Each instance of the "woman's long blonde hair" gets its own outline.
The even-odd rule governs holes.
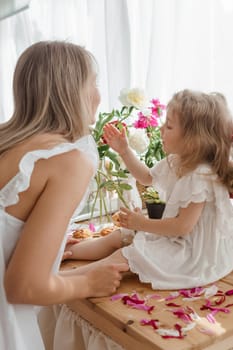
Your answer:
[[[5,123],[0,125],[0,154],[27,138],[35,134],[42,133],[55,133],[60,134],[67,140],[72,142],[88,132],[88,124],[91,119],[91,107],[89,104],[90,96],[88,96],[88,83],[94,73],[94,66],[95,60],[90,52],[79,46],[66,42],[53,41],[49,42],[39,42],[34,44],[23,52],[18,61],[15,70],[13,82],[14,104],[14,112],[12,118]]]
[[[225,97],[219,93],[211,93],[209,94],[187,90],[183,90],[175,94],[169,103],[167,108],[171,113],[175,113],[178,117],[182,131],[182,136],[184,145],[182,154],[180,158],[178,172],[182,175],[192,170],[198,165],[202,163],[208,163],[211,167],[214,173],[217,174],[222,184],[226,186],[230,192],[233,192],[233,165],[231,157],[232,148],[233,126],[232,116],[228,108]]]

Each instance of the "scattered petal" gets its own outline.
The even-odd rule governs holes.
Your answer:
[[[226,291],[225,294],[226,295],[228,296],[233,295],[233,289]]]
[[[209,335],[214,335],[215,334],[213,330],[208,329],[204,328],[199,328],[198,326],[198,330],[202,333]]]
[[[137,304],[144,304],[145,302],[146,301],[142,299],[138,299],[140,298],[136,295],[138,294],[133,294],[132,296],[126,295],[122,297],[122,300],[124,304],[128,304],[130,303]]]
[[[212,286],[205,288],[204,295],[205,298],[208,299],[213,296],[217,294],[218,292],[218,287],[216,285],[212,285]]]
[[[187,322],[187,323],[191,321],[191,318],[189,314],[185,309],[181,308],[180,309],[173,311],[172,311],[175,316],[176,316],[185,322]]]
[[[233,306],[233,303],[225,305],[226,308],[229,307]]]
[[[95,232],[96,232],[96,229],[94,224],[90,222],[89,225],[89,227],[90,231]]]
[[[204,293],[204,288],[200,287],[194,287],[196,288],[186,289],[182,289],[178,292],[180,292],[180,295],[182,295],[187,298],[191,298],[199,296]]]
[[[110,300],[114,301],[117,300],[122,299],[124,297],[128,295],[129,294],[123,293],[119,293],[121,294],[116,294],[112,296],[111,296]]]
[[[173,307],[180,307],[181,305],[170,302],[171,303],[166,303],[166,306]]]
[[[191,330],[192,329],[196,326],[196,323],[194,322],[189,323],[187,326],[186,326],[182,328],[182,332],[186,332]]]
[[[162,337],[163,338],[167,339],[171,338],[175,338],[182,339],[184,338],[184,335],[182,333],[182,328],[179,324],[175,324],[174,327],[174,329],[170,329],[160,328],[155,332],[159,333]]]
[[[216,312],[221,312],[228,313],[231,311],[225,307],[226,308],[222,308],[211,306],[210,302],[208,301],[207,303],[200,308],[200,310],[204,310],[208,309]]]
[[[133,308],[146,311],[150,314],[153,311],[154,307],[155,306],[151,306],[144,304],[138,304],[133,302],[129,300],[126,304],[129,306],[131,306]]]
[[[171,292],[168,297],[165,298],[166,301],[174,299],[178,297],[179,297],[180,293],[176,291],[177,292]]]
[[[158,329],[160,324],[159,321],[160,320],[154,319],[149,319],[151,320],[145,319],[143,319],[140,321],[141,325],[149,325],[153,327],[154,329]]]
[[[215,323],[216,321],[212,313],[208,313],[210,314],[207,314],[206,319],[207,317],[207,320],[211,323]]]
[[[151,294],[150,296],[150,294],[146,296],[146,299],[162,299],[161,295],[155,294]]]
[[[183,301],[193,301],[201,299],[201,296],[196,296],[198,297],[194,297],[182,298]]]
[[[215,305],[219,305],[223,303],[224,302],[226,298],[225,295],[221,295],[216,301],[215,299]]]

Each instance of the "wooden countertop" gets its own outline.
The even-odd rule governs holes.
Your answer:
[[[185,325],[182,320],[178,319],[172,312],[167,310],[170,307],[166,306],[167,301],[160,299],[150,299],[148,304],[156,306],[150,315],[145,310],[137,310],[123,304],[122,300],[111,301],[109,296],[101,298],[93,298],[82,300],[78,300],[68,304],[68,307],[88,321],[97,328],[128,350],[199,350],[203,349],[208,350],[233,350],[233,306],[229,307],[230,313],[218,312],[215,316],[215,320],[220,324],[222,330],[222,334],[207,334],[200,331],[197,326],[188,332],[184,339],[164,339],[150,326],[143,326],[139,323],[141,319],[159,319],[163,327],[167,328],[171,328],[177,323],[181,324],[183,328]],[[116,294],[137,292],[142,299],[151,294],[157,294],[163,298],[167,297],[171,291],[156,291],[151,289],[150,285],[139,282],[137,276],[130,273],[126,273]],[[181,295],[172,301],[173,302],[180,305],[192,307],[200,317],[204,317],[211,311],[199,309],[205,303],[205,299],[183,301]],[[233,289],[233,272],[226,277],[214,284],[223,292]],[[62,263],[62,270],[74,268],[88,262],[80,262],[70,260]],[[218,307],[223,307],[227,304],[233,303],[233,295],[226,297],[226,301]]]

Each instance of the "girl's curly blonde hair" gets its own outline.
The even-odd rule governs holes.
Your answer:
[[[232,116],[228,108],[225,97],[219,93],[212,93],[208,94],[189,90],[188,89],[175,93],[168,105],[167,110],[177,115],[181,127],[184,146],[182,154],[180,157],[178,172],[180,176],[192,170],[198,165],[202,163],[207,163],[211,166],[214,173],[218,175],[220,181],[228,188],[229,192],[233,193],[233,174],[232,151],[233,123]]]

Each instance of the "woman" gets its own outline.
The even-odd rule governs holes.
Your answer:
[[[20,57],[15,68],[13,87],[15,107],[12,118],[0,126],[0,231],[1,243],[0,248],[1,284],[0,288],[1,306],[0,349],[23,350],[31,349],[38,350],[45,349],[38,327],[34,305],[48,305],[65,303],[78,298],[109,295],[114,292],[119,285],[122,271],[128,270],[127,264],[96,263],[79,269],[61,273],[58,272],[66,238],[66,231],[72,219],[82,208],[86,199],[88,187],[97,167],[98,160],[95,144],[88,132],[88,125],[95,122],[95,114],[100,98],[96,83],[96,76],[93,56],[82,47],[64,42],[39,42],[28,48]]]

